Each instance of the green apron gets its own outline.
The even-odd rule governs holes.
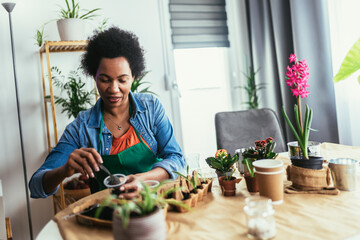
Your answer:
[[[141,173],[146,172],[152,169],[155,163],[161,161],[161,159],[156,158],[153,152],[149,148],[143,141],[138,132],[134,127],[135,132],[140,142],[124,150],[117,154],[111,155],[101,155],[103,161],[103,165],[113,174],[120,173],[127,175]],[[91,192],[94,192],[102,190],[106,188],[103,183],[103,180],[108,176],[103,170],[99,170],[101,171],[95,172],[95,177],[97,184],[92,180]],[[101,115],[100,138],[100,142],[98,148],[98,152],[100,153],[102,142],[102,131],[104,126],[103,115]],[[93,186],[96,184],[98,186]]]

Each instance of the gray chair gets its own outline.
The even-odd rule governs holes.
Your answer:
[[[275,112],[272,109],[264,108],[262,109],[257,109],[240,111],[224,112],[220,112],[215,115],[215,124],[217,145],[218,149],[224,148],[232,155],[234,154],[236,149],[243,148],[247,148],[254,145],[255,140],[262,140],[272,136],[276,142],[275,152],[282,152],[287,151],[284,135],[278,118]]]

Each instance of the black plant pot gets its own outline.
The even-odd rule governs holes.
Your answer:
[[[322,169],[323,161],[324,161],[323,157],[321,157],[309,156],[309,159],[306,159],[301,156],[293,156],[291,157],[290,157],[292,164],[293,165],[299,167],[310,169],[314,169],[317,170]]]

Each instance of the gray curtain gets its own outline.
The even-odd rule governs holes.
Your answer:
[[[329,25],[326,0],[245,0],[249,38],[249,46],[251,50],[252,68],[261,70],[255,76],[256,83],[265,83],[267,87],[259,92],[260,106],[274,109],[281,120],[287,141],[295,140],[282,115],[281,110],[282,105],[293,122],[294,120],[294,105],[296,101],[285,81],[285,75],[286,67],[289,63],[289,57],[292,52],[300,59],[306,59],[309,67],[310,76],[308,81],[310,93],[308,97],[302,99],[302,108],[305,113],[305,103],[313,109],[313,117],[312,128],[318,130],[318,132],[311,131],[309,139],[314,141],[339,143],[337,124],[334,87],[332,79],[332,71],[330,41]]]

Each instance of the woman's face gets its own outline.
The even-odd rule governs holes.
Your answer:
[[[134,79],[131,71],[130,66],[126,58],[122,57],[118,57],[116,58],[102,58],[99,64],[99,68],[95,77],[96,84],[100,95],[106,108],[114,108],[120,106],[128,101],[128,95],[130,91],[132,83]]]

